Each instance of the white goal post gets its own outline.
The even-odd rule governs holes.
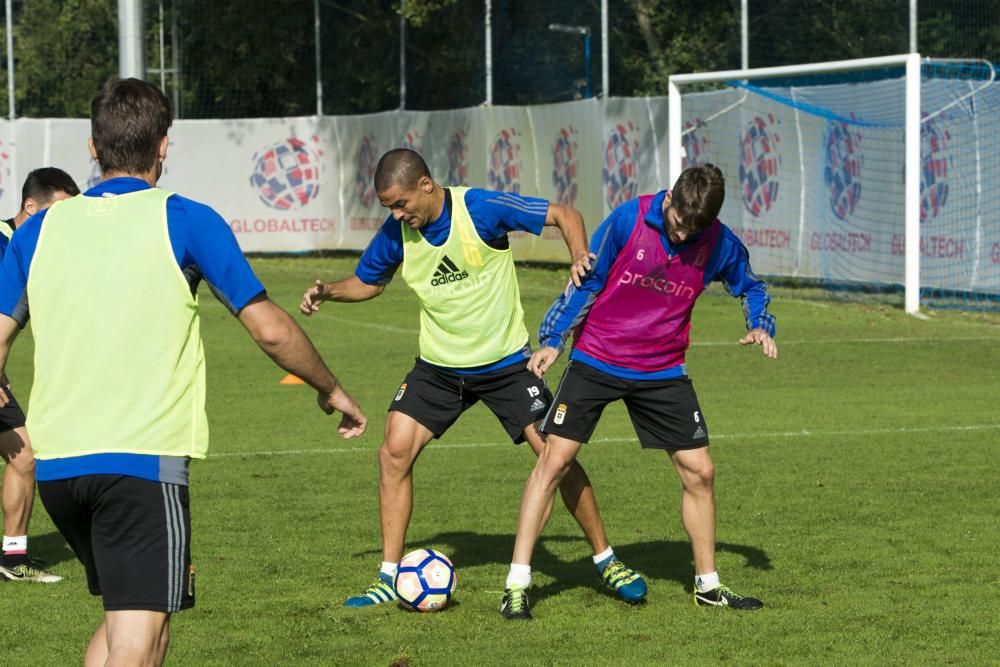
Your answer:
[[[921,250],[920,241],[921,97],[921,59],[918,53],[911,54],[803,65],[674,75],[669,78],[668,118],[669,158],[669,176],[671,185],[681,173],[684,156],[682,137],[685,132],[683,120],[684,102],[682,88],[691,85],[803,76],[877,69],[905,67],[905,193],[904,304],[907,313],[918,313],[920,306],[920,266]]]

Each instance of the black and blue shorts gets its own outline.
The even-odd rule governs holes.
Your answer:
[[[670,451],[705,447],[709,441],[707,424],[701,410],[691,381],[688,377],[660,380],[634,380],[617,377],[578,361],[569,361],[550,408],[547,412],[539,429],[542,433],[554,435],[582,443],[590,440],[605,407],[612,402],[620,400],[624,402],[642,448],[664,449]]]
[[[4,406],[0,408],[0,432],[11,430],[25,426],[26,417],[21,407],[18,403],[11,390],[8,384],[4,389],[8,396],[8,403]]]
[[[481,374],[461,374],[424,362],[418,358],[413,369],[408,373],[389,406],[389,411],[399,411],[409,416],[432,432],[436,438],[441,437],[463,412],[481,400],[494,414],[515,443],[524,442],[523,432],[530,425],[538,421],[550,406],[552,396],[544,381],[527,370],[525,361]]]
[[[191,563],[190,547],[191,531],[188,487],[125,475],[96,474],[58,480],[38,482],[39,495],[53,522],[84,566],[90,593],[102,597],[105,611],[147,610],[171,613],[195,606],[194,569]]]

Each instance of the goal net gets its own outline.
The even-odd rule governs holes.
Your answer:
[[[671,183],[682,168],[707,162],[719,165],[727,180],[727,196],[721,219],[736,231],[750,250],[755,269],[763,274],[848,293],[871,292],[900,295],[910,313],[922,306],[1000,307],[1000,86],[991,63],[924,59],[914,54],[834,63],[677,76],[671,78],[670,115]]]

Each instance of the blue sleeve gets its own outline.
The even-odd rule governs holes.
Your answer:
[[[480,237],[487,242],[498,240],[509,232],[524,231],[536,235],[540,235],[544,226],[549,204],[548,200],[507,192],[498,192],[482,189],[469,189],[465,195],[465,202]]]
[[[12,237],[4,254],[0,276],[0,312],[13,318],[23,329],[28,319],[26,286],[31,262],[38,240],[43,220],[48,208],[31,217],[23,223]]]
[[[539,329],[539,344],[543,347],[548,346],[562,350],[571,332],[583,321],[596,298],[603,289],[615,260],[627,243],[633,229],[638,213],[638,198],[617,207],[598,228],[591,239],[590,252],[597,257],[592,263],[592,269],[584,278],[579,289],[571,281],[564,292],[558,296],[544,317]]]
[[[265,291],[239,246],[231,229],[222,217],[210,207],[177,195],[172,195],[167,202],[168,231],[175,258],[183,271],[194,267],[206,279],[213,292],[232,313],[236,314],[254,298]]]
[[[728,227],[723,226],[718,245],[705,271],[706,284],[712,280],[719,280],[730,295],[741,298],[747,330],[762,329],[772,336],[776,336],[776,319],[767,309],[770,301],[766,283],[755,275],[750,265],[748,249]]]
[[[390,215],[368,245],[361,258],[355,270],[355,275],[364,283],[370,285],[384,285],[390,282],[404,257],[401,227],[399,222]]]

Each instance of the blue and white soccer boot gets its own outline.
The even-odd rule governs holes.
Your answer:
[[[365,591],[358,595],[350,597],[345,601],[344,606],[351,607],[360,607],[371,606],[394,601],[398,599],[394,588],[392,576],[381,571],[376,579]]]
[[[612,557],[598,565],[603,583],[617,594],[619,598],[630,604],[638,604],[644,602],[647,592],[647,584],[639,573],[628,567],[616,558]]]

